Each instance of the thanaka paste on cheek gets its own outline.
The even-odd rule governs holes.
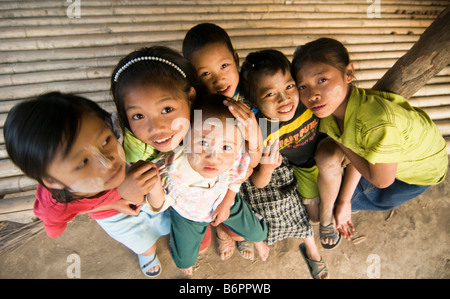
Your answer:
[[[74,193],[96,193],[101,192],[105,190],[104,181],[102,178],[98,177],[93,177],[95,178],[89,178],[81,180],[80,180],[69,186],[69,190]]]
[[[86,148],[89,152],[90,151],[100,164],[105,168],[110,168],[112,167],[112,163],[110,159],[109,159],[99,151],[96,147],[90,146]]]
[[[342,86],[338,85],[337,85],[330,91],[327,94],[328,97],[331,97],[332,100],[342,100],[343,90]]]
[[[193,168],[200,164],[201,160],[202,162],[201,153],[190,153],[186,155],[189,163]]]

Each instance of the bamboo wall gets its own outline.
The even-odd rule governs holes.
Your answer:
[[[231,0],[212,1],[202,0],[168,0],[164,1],[128,0],[96,0],[8,1],[0,0],[0,127],[2,127],[8,112],[14,104],[48,91],[59,91],[79,94],[95,101],[109,111],[115,110],[109,91],[109,79],[113,68],[120,58],[137,48],[154,45],[165,45],[181,51],[181,43],[187,30],[200,22],[213,22],[227,30],[242,61],[249,52],[265,48],[276,48],[291,58],[296,46],[323,36],[336,38],[346,45],[355,64],[357,81],[360,87],[369,88],[417,41],[422,33],[450,1],[358,0],[331,1],[321,0],[294,1],[260,0],[241,1]],[[0,220],[30,221],[36,182],[23,176],[8,158],[5,150],[3,133],[0,133]],[[411,103],[426,110],[437,124],[444,136],[450,141],[450,67],[446,67],[411,98]]]

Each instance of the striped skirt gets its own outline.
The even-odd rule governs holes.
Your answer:
[[[283,161],[281,165],[274,170],[269,184],[263,188],[256,188],[249,179],[242,184],[240,190],[240,194],[249,204],[251,208],[265,220],[268,226],[268,237],[266,241],[268,245],[272,245],[276,242],[289,238],[298,238],[302,239],[313,236],[313,230],[305,207],[301,201],[301,197],[297,191],[297,182],[294,176],[292,167],[289,163],[287,159],[283,157]]]

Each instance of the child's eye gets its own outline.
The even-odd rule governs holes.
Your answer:
[[[275,93],[273,92],[271,92],[267,94],[263,97],[266,98],[271,97],[275,95]]]
[[[172,110],[173,112],[173,108],[171,107],[166,107],[162,109],[162,114],[166,114],[171,112]]]
[[[299,86],[298,87],[299,92],[300,91],[306,89],[306,86],[305,85],[301,85]]]
[[[109,145],[110,139],[111,141],[111,136],[108,136],[104,142],[102,143],[102,147],[105,147],[108,143]]]
[[[221,65],[221,69],[227,68],[226,67],[230,64],[226,63]]]
[[[232,146],[228,145],[224,145],[223,148],[224,151],[231,151],[232,150]]]
[[[145,117],[141,114],[134,114],[132,117],[133,120],[137,120],[142,119]]]
[[[209,144],[207,141],[201,140],[200,142],[199,140],[199,145],[206,147],[210,145]]]
[[[211,74],[209,73],[211,72],[204,72],[200,74],[200,77],[205,77]]]
[[[82,162],[77,165],[76,170],[78,170],[82,168],[88,163],[88,159],[87,158],[82,161]]]
[[[323,83],[328,80],[324,78],[320,78],[322,79],[319,79],[319,83]]]
[[[292,89],[295,85],[293,84],[289,84],[286,88],[286,90]]]

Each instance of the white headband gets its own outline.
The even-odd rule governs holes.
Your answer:
[[[149,56],[144,56],[142,57],[134,58],[121,67],[116,73],[114,77],[114,82],[118,82],[117,81],[121,73],[127,68],[131,65],[137,62],[142,61],[148,60],[153,61],[158,61],[166,64],[172,67],[178,71],[185,79],[186,75],[179,66],[165,59],[159,57]]]

